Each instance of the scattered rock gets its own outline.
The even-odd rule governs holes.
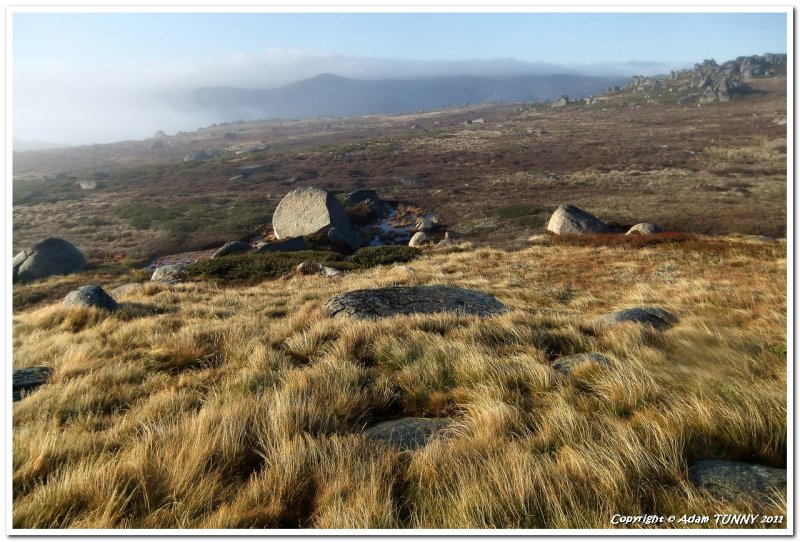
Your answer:
[[[338,227],[334,226],[329,229],[327,233],[328,240],[336,247],[348,251],[354,251],[365,245],[367,241],[361,234],[349,227]]]
[[[250,164],[239,167],[240,174],[244,176],[245,179],[252,175],[260,173],[264,173],[269,171],[268,167],[261,164]]]
[[[99,186],[98,185],[97,181],[93,180],[80,180],[77,184],[79,185],[81,189],[86,190],[91,190],[95,189]]]
[[[348,193],[345,197],[345,203],[351,205],[359,203],[363,201],[369,200],[378,203],[382,202],[378,194],[375,190],[367,189],[361,189]]]
[[[404,287],[396,286],[381,288],[357,290],[339,295],[330,300],[326,306],[327,315],[332,316],[342,314],[362,319],[371,319],[419,313],[426,314],[445,312],[483,316],[494,316],[508,312],[508,308],[492,296],[472,290],[441,285]]]
[[[596,322],[596,326],[608,327],[626,323],[635,323],[649,325],[658,330],[666,330],[674,325],[679,321],[676,317],[660,307],[635,307],[614,312],[600,317]]]
[[[414,273],[414,269],[410,266],[406,265],[396,265],[391,268],[390,272],[400,274],[412,274]]]
[[[560,235],[567,234],[606,233],[610,231],[608,226],[598,218],[591,214],[570,204],[562,204],[556,209],[551,218],[546,229]]]
[[[325,228],[333,226],[346,230],[350,230],[350,224],[348,216],[343,206],[334,195],[325,190],[308,186],[296,189],[288,193],[278,205],[273,215],[272,225],[277,238],[297,237],[313,234]]]
[[[786,115],[783,115],[776,117],[772,122],[777,125],[786,125],[787,123],[787,119]]]
[[[551,106],[551,107],[556,108],[560,108],[565,106],[569,104],[569,99],[567,95],[561,95]]]
[[[156,268],[151,278],[151,281],[158,282],[176,283],[181,281],[185,278],[186,274],[185,266],[181,264],[173,264],[169,265],[164,265]]]
[[[225,256],[231,254],[245,252],[251,250],[252,246],[248,243],[241,241],[233,241],[225,244],[219,249],[210,257],[217,258]]]
[[[425,183],[421,179],[414,177],[410,177],[402,176],[397,180],[403,185],[407,187],[420,188],[425,187]]]
[[[34,366],[31,367],[15,370],[12,377],[12,395],[13,401],[19,401],[22,397],[22,392],[29,392],[46,383],[52,372],[51,368],[43,366]]]
[[[86,266],[86,262],[82,253],[72,244],[64,240],[56,238],[48,238],[34,245],[31,249],[17,254],[13,260],[13,280],[26,281],[44,278],[49,276],[67,274],[83,270]]]
[[[69,308],[74,306],[90,308],[92,307],[112,312],[118,310],[118,305],[116,301],[98,285],[85,285],[67,294],[62,303]]]
[[[229,178],[229,181],[237,182],[240,181],[245,180],[245,175],[241,174],[237,174]]]
[[[126,283],[111,290],[110,294],[114,297],[121,297],[140,289],[143,285],[140,283]]]
[[[294,237],[282,240],[262,244],[257,248],[255,252],[260,254],[272,252],[292,252],[304,250],[308,248],[306,243],[303,237]]]
[[[581,353],[569,356],[561,357],[554,361],[551,365],[552,368],[564,374],[568,374],[573,370],[578,367],[594,363],[606,366],[611,365],[607,357],[598,353],[592,352],[590,353]]]
[[[424,214],[420,219],[415,226],[415,230],[419,232],[424,232],[426,233],[432,231],[436,226],[432,216],[428,214]]]
[[[648,235],[660,233],[663,231],[661,227],[657,225],[650,223],[639,223],[630,228],[625,235],[631,235],[635,234],[644,235]]]
[[[318,262],[310,261],[303,261],[296,268],[296,273],[303,275],[321,275],[327,277],[332,277],[342,275],[342,271],[322,265]]]
[[[442,436],[444,431],[452,425],[452,421],[446,418],[426,418],[409,417],[401,419],[383,422],[366,429],[365,435],[368,440],[385,443],[402,451],[414,451],[423,447],[433,440]]]
[[[184,158],[184,162],[195,161],[203,161],[213,159],[217,156],[212,153],[207,152],[204,150],[200,150]]]
[[[429,238],[427,234],[421,231],[414,234],[409,241],[408,246],[411,247],[419,247],[429,243]]]
[[[704,460],[696,462],[689,470],[688,476],[691,483],[698,487],[707,491],[717,498],[730,501],[740,500],[744,497],[762,502],[766,499],[773,498],[780,494],[785,498],[787,489],[787,474],[785,469],[747,463],[721,460]]]

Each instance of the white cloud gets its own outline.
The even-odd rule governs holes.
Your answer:
[[[93,64],[85,63],[15,63],[13,68],[14,138],[20,140],[39,140],[80,144],[149,137],[159,128],[169,132],[189,130],[227,119],[214,118],[213,113],[196,110],[187,98],[192,89],[205,86],[229,86],[249,88],[270,88],[324,73],[364,79],[405,78],[457,75],[512,75],[542,73],[589,72],[608,74],[638,73],[644,70],[615,65],[567,67],[544,63],[530,63],[509,59],[458,61],[417,61],[355,57],[316,51],[274,49],[258,54],[240,54],[216,57],[183,59],[166,59],[155,62]]]

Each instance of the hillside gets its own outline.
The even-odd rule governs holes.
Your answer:
[[[322,73],[316,77],[273,89],[201,88],[194,91],[192,98],[194,104],[203,109],[211,109],[233,119],[299,118],[304,119],[322,116],[347,116],[377,114],[397,114],[455,106],[465,103],[508,102],[539,102],[553,100],[563,93],[581,97],[603,92],[610,86],[623,84],[627,78],[571,75],[567,74],[496,77],[469,76],[387,80],[358,80]]]

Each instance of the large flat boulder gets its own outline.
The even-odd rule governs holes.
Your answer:
[[[335,227],[345,230],[350,230],[350,222],[346,211],[343,206],[334,195],[322,189],[308,186],[296,189],[287,194],[278,205],[273,215],[272,223],[275,235],[278,239],[282,239],[314,234],[324,228]]]
[[[556,210],[551,217],[546,229],[559,235],[572,234],[607,233],[610,231],[609,227],[601,220],[595,216],[571,204],[562,204]]]
[[[472,290],[441,285],[405,287],[401,286],[356,290],[339,295],[330,300],[326,306],[327,315],[332,316],[343,314],[362,319],[371,319],[419,313],[426,314],[445,312],[483,316],[492,316],[502,314],[509,310],[505,305],[490,295]]]
[[[77,272],[85,269],[86,265],[85,257],[74,245],[62,239],[54,238],[48,238],[36,244],[30,249],[17,254],[13,260],[13,268],[12,275],[14,281],[27,281],[44,278],[55,275],[62,275]]]

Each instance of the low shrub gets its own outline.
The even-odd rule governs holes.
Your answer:
[[[386,246],[365,247],[358,250],[349,258],[351,262],[360,268],[366,268],[388,264],[409,262],[421,254],[420,250],[412,247],[401,245],[384,245]]]
[[[232,255],[218,258],[199,260],[186,267],[189,276],[201,278],[214,278],[224,280],[261,280],[280,277],[292,272],[302,261],[315,261],[332,268],[343,270],[365,269],[376,266],[409,261],[417,257],[421,252],[417,249],[405,246],[364,247],[348,257],[330,250],[308,250],[292,252],[275,252],[263,254],[249,253]]]

